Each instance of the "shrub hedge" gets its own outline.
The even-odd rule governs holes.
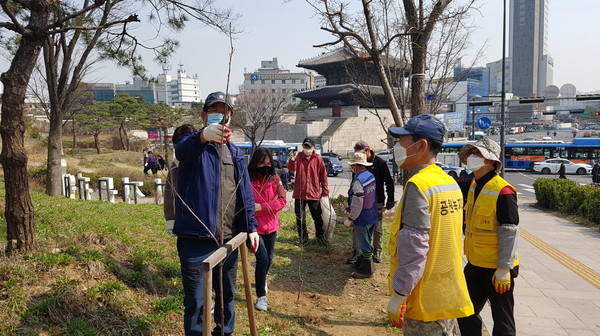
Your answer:
[[[600,188],[592,185],[581,185],[577,182],[565,179],[551,178],[539,178],[533,184],[535,191],[537,203],[540,207],[553,210],[557,210],[563,213],[568,214],[577,215],[586,218],[595,223],[600,224]]]

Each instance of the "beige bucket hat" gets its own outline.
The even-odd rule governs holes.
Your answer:
[[[484,140],[479,140],[474,144],[468,144],[462,147],[458,154],[460,160],[463,164],[467,164],[467,158],[470,154],[471,148],[477,148],[480,152],[483,158],[495,161],[499,163],[497,166],[496,172],[500,170],[502,166],[502,160],[500,160],[501,149],[499,145],[494,141],[490,139],[482,139]]]
[[[356,164],[364,166],[372,166],[372,163],[367,161],[367,157],[366,154],[359,152],[354,152],[352,158],[348,163],[350,165]]]

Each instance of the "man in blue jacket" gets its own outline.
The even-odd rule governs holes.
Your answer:
[[[179,161],[179,166],[175,216],[173,233],[178,236],[177,247],[180,260],[184,293],[184,321],[185,335],[202,335],[203,277],[202,262],[224,243],[241,232],[248,232],[251,252],[255,253],[259,242],[256,227],[254,200],[242,151],[228,140],[231,134],[228,125],[232,112],[232,102],[223,92],[215,92],[208,95],[201,116],[206,127],[181,139],[176,148],[176,156]],[[236,249],[223,262],[223,284],[219,280],[219,272],[213,272],[213,287],[217,296],[214,312],[216,327],[211,334],[220,336],[222,328],[226,336],[233,334],[235,321],[234,300],[238,253]],[[224,306],[221,308],[219,296],[222,290]],[[224,309],[224,320],[221,321],[221,309]]]

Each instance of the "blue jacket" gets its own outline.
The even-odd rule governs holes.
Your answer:
[[[376,182],[373,174],[367,170],[364,170],[356,174],[349,190],[349,199],[348,199],[350,207],[352,208],[352,204],[353,196],[363,197],[362,210],[357,218],[353,220],[355,226],[365,226],[373,224],[379,221],[379,218],[376,189]],[[353,187],[355,181],[359,182],[363,189],[361,194],[354,194]]]
[[[188,135],[180,140],[176,147],[176,156],[179,161],[177,192],[183,200],[175,195],[175,218],[173,233],[206,237],[211,236],[198,219],[208,227],[214,236],[216,228],[218,208],[220,193],[220,162],[216,144],[208,142],[202,145],[199,140],[200,131]],[[243,152],[231,142],[227,142],[227,146],[231,152],[235,170],[234,178],[238,184],[236,200],[236,214],[234,222],[234,231],[243,232],[256,232],[257,224],[255,217],[255,204],[248,173],[245,163]],[[195,215],[191,214],[190,209]]]

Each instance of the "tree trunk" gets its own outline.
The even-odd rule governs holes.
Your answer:
[[[17,51],[7,72],[3,73],[0,78],[4,86],[1,111],[0,132],[2,139],[2,148],[0,159],[4,172],[6,194],[5,209],[4,213],[7,225],[7,239],[6,254],[11,254],[18,251],[32,251],[35,247],[35,233],[34,210],[29,190],[27,167],[27,156],[24,145],[25,124],[23,119],[24,101],[30,77],[42,47],[43,41],[43,34],[28,31],[22,38]],[[43,27],[48,23],[49,9],[48,4],[44,1],[38,1],[31,13],[28,29],[38,27]]]
[[[390,111],[394,120],[395,126],[398,127],[404,126],[404,120],[400,114],[399,108],[395,96],[392,86],[389,81],[385,68],[380,60],[381,54],[373,57],[373,61],[377,70],[380,82],[389,105]]]
[[[48,139],[48,160],[47,165],[46,188],[46,194],[50,196],[61,196],[61,164],[62,142],[62,113],[51,113],[50,118],[50,127]]]
[[[72,133],[73,131],[72,137],[73,141],[72,142],[72,150],[75,151],[76,145],[76,133],[75,120],[75,116],[73,116],[72,121]]]
[[[163,140],[165,151],[165,158],[164,156],[165,163],[165,167],[170,167],[170,153],[169,142],[167,138],[167,135],[168,127],[164,127],[162,128],[163,134]]]
[[[121,122],[119,126],[119,127],[118,131],[121,144],[121,149],[126,149],[125,144],[123,136],[123,122]]]
[[[424,94],[425,86],[425,79],[426,49],[427,42],[425,41],[417,35],[412,37],[412,66],[411,89],[410,98],[411,116],[415,116],[422,113],[424,108],[425,92]]]
[[[99,133],[94,132],[94,141],[97,152],[97,154],[101,154],[100,148],[99,137]]]

